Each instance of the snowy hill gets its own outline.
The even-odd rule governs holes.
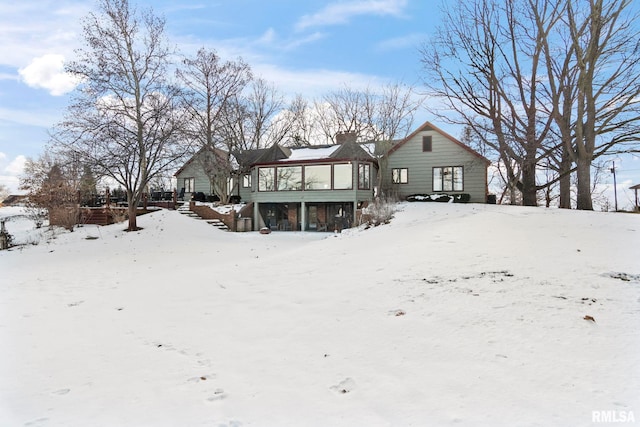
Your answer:
[[[350,230],[340,235],[316,233],[227,233],[175,212],[162,211],[139,218],[140,232],[124,233],[122,225],[80,228],[41,245],[0,252],[0,426],[587,426],[600,414],[640,419],[640,215],[567,211],[503,206],[403,203],[390,224],[367,230]]]

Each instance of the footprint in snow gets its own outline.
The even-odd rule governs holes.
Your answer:
[[[347,394],[354,390],[356,388],[356,384],[354,380],[351,378],[346,378],[338,384],[330,387],[331,390],[338,394]]]
[[[216,389],[213,394],[206,399],[209,402],[213,402],[225,399],[227,396],[223,389]]]

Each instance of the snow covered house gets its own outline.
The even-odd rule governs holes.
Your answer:
[[[233,152],[231,157],[236,169],[229,185],[230,194],[249,205],[254,230],[265,227],[275,230],[293,230],[333,231],[354,226],[359,209],[375,199],[379,170],[382,187],[390,190],[401,199],[414,195],[440,194],[455,195],[468,194],[470,202],[485,203],[487,194],[487,168],[489,161],[454,138],[427,122],[406,138],[389,143],[387,152],[364,148],[368,145],[357,143],[355,133],[339,133],[336,137],[336,144],[295,148],[284,147],[276,144],[269,148]],[[203,162],[198,160],[199,153],[176,172],[179,192],[185,194],[188,201],[191,193],[213,194],[208,176],[202,169]],[[379,161],[382,152],[384,161]]]

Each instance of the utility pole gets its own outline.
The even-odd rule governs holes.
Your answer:
[[[617,213],[618,209],[617,190],[616,176],[615,161],[613,161],[611,171],[612,175],[613,173],[614,187],[614,194],[615,210]]]

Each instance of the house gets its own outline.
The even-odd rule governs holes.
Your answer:
[[[311,146],[300,148],[287,148],[276,144],[268,149],[234,153],[240,167],[238,194],[243,201],[253,204],[253,229],[265,227],[281,230],[298,230],[331,231],[350,227],[355,223],[357,209],[373,200],[377,166],[376,160],[356,142],[356,134],[346,133],[337,135],[337,143],[333,145]]]
[[[233,168],[233,159],[230,160],[227,152],[221,149],[205,146],[192,156],[174,175],[177,181],[178,200],[189,200],[202,197],[208,197],[210,202],[216,193],[215,188],[216,185],[226,185],[228,193],[232,191],[235,181],[228,182]],[[222,184],[218,183],[222,179]]]
[[[383,172],[384,186],[392,189],[399,199],[403,200],[412,195],[449,194],[447,195],[469,194],[469,202],[476,203],[487,203],[487,171],[490,161],[445,132],[430,123],[426,122],[407,137],[393,145],[387,154],[386,173]]]
[[[256,229],[331,231],[350,227],[357,223],[357,210],[374,200],[378,183],[403,200],[412,195],[437,194],[457,195],[468,194],[470,202],[485,203],[487,196],[487,159],[449,135],[427,122],[406,138],[388,143],[389,149],[380,151],[381,144],[377,144],[379,150],[369,149],[356,141],[357,135],[353,133],[340,133],[336,135],[336,144],[295,148],[285,147],[275,144],[270,148],[232,152],[231,157],[236,169],[228,191],[251,206],[252,228]],[[201,192],[211,196],[213,190],[198,158],[200,152],[175,173],[179,189],[184,188],[185,194]]]

